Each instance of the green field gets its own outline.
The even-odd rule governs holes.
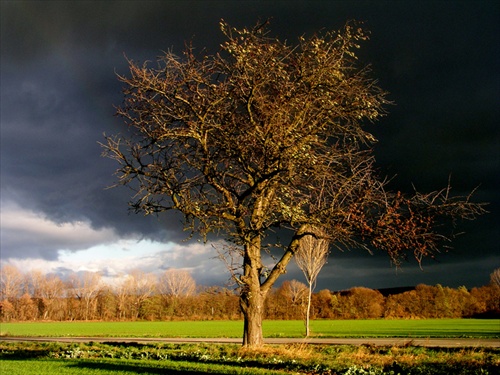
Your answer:
[[[209,338],[237,338],[242,337],[243,321],[176,321],[174,322],[56,322],[0,323],[0,335],[19,336],[76,337],[145,337],[186,338],[190,337]],[[312,337],[402,337],[407,338],[444,337],[500,338],[500,319],[429,319],[427,320],[321,320],[311,321]],[[263,321],[264,337],[303,337],[304,331],[304,325],[302,321]]]

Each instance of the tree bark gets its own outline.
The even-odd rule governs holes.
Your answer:
[[[244,317],[243,346],[254,347],[263,345],[263,333],[262,329],[263,311],[265,297],[261,292],[253,293],[250,291],[246,291],[241,294],[240,301]]]
[[[260,275],[262,270],[261,253],[261,240],[258,234],[250,237],[245,246],[244,265],[243,263],[244,273],[242,279],[244,286],[240,296],[240,305],[244,318],[243,346],[253,347],[261,346],[263,342],[262,322],[264,309],[264,303],[267,293],[267,289],[262,290],[260,279]]]

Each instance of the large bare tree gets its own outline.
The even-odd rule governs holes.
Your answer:
[[[145,273],[138,269],[133,269],[126,277],[123,281],[121,288],[124,290],[121,293],[129,303],[125,308],[130,312],[132,317],[136,320],[140,315],[145,303],[150,296],[153,295],[156,290],[156,276],[151,273]]]
[[[490,284],[496,286],[500,287],[500,268],[496,268],[490,275]]]
[[[196,283],[189,271],[185,270],[171,268],[163,272],[159,279],[159,284],[158,288],[161,294],[167,296],[171,296],[175,298],[183,296],[189,296],[195,293],[196,289]]]
[[[159,278],[157,289],[161,295],[166,304],[170,307],[170,311],[174,314],[179,302],[182,297],[186,297],[192,295],[196,292],[196,283],[189,271],[180,269],[171,268],[162,273]]]
[[[20,270],[16,267],[11,265],[5,264],[0,269],[0,301],[5,300],[12,300],[22,295],[23,289],[23,275]]]
[[[136,211],[149,214],[176,209],[184,214],[186,228],[205,236],[211,232],[222,235],[243,250],[243,269],[237,280],[241,287],[240,303],[244,317],[244,345],[255,346],[263,343],[262,318],[266,295],[291,260],[308,228],[319,225],[326,231],[330,242],[351,247],[380,248],[397,262],[409,251],[419,260],[438,251],[440,242],[450,237],[434,225],[441,222],[441,216],[472,219],[482,210],[481,206],[471,203],[468,198],[450,198],[447,189],[429,194],[416,193],[410,197],[387,191],[385,181],[376,176],[371,148],[376,140],[363,126],[384,114],[385,94],[369,76],[370,69],[359,67],[355,53],[359,44],[368,37],[357,25],[349,23],[340,31],[299,38],[297,45],[290,45],[270,36],[266,24],[238,30],[221,21],[221,29],[226,38],[218,54],[196,54],[189,44],[181,57],[167,51],[154,67],[129,61],[130,75],[118,77],[124,85],[125,101],[116,113],[124,119],[130,134],[107,137],[105,153],[120,164],[118,182],[136,189],[131,205]],[[267,270],[263,265],[263,251],[272,248],[275,255],[280,250],[274,266]],[[279,229],[283,241],[277,243],[274,233]]]
[[[81,305],[80,308],[82,312],[80,319],[83,318],[84,320],[95,319],[95,314],[97,307],[97,300],[102,287],[102,279],[100,274],[96,272],[84,271],[77,273],[72,273],[69,277],[68,281],[70,289],[70,293],[75,296]]]

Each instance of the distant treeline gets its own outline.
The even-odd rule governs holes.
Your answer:
[[[88,320],[118,321],[131,320],[188,320],[241,319],[238,291],[217,287],[197,287],[189,274],[185,271],[171,270],[159,277],[137,271],[127,275],[119,285],[112,286],[104,284],[99,274],[87,272],[75,274],[64,281],[54,274],[47,275],[34,271],[24,274],[9,265],[1,268],[0,321],[35,321],[46,320],[55,321]],[[488,285],[469,290],[465,287],[451,288],[439,285],[431,286],[422,284],[412,288],[395,289],[379,291],[357,286],[346,291],[334,292],[324,289],[312,295],[311,319],[374,319],[378,318],[401,319],[500,317],[500,286],[493,282]],[[303,319],[307,298],[306,285],[295,280],[284,282],[281,287],[272,290],[266,301],[265,319]]]

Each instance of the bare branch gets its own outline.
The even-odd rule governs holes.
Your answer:
[[[117,110],[117,115],[123,118],[130,132],[124,137],[105,137],[104,154],[119,163],[117,184],[133,188],[132,209],[150,215],[174,209],[184,214],[186,229],[205,237],[210,233],[220,234],[242,251],[242,275],[237,274],[227,253],[221,254],[236,281],[242,286],[241,304],[245,317],[245,332],[257,332],[249,342],[262,343],[261,326],[263,299],[308,237],[317,246],[322,240],[334,247],[355,247],[384,250],[396,264],[412,253],[419,263],[426,256],[434,256],[453,235],[445,232],[444,220],[451,221],[452,226],[460,219],[472,219],[485,212],[481,204],[472,203],[471,197],[451,197],[450,188],[428,194],[416,193],[410,197],[387,190],[387,181],[379,178],[375,170],[372,146],[377,140],[366,129],[366,125],[385,115],[386,94],[370,76],[370,69],[359,64],[356,53],[360,43],[369,38],[358,24],[351,22],[338,32],[328,32],[308,38],[302,37],[294,47],[271,37],[264,22],[251,29],[236,29],[221,20],[221,29],[226,38],[218,54],[197,56],[189,44],[180,58],[168,50],[159,60],[156,68],[128,60],[130,72],[117,78],[124,84],[124,102]],[[275,228],[287,231],[289,241],[279,244],[282,253],[265,277],[261,251],[274,242]],[[312,281],[318,274],[323,257],[308,271],[306,277]]]

